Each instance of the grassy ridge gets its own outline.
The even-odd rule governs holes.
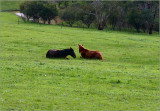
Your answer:
[[[159,41],[158,34],[152,34],[154,35],[132,33],[111,31],[106,32],[94,30],[75,28],[63,27],[51,25],[43,25],[27,23],[25,24],[21,21],[19,25],[17,23],[18,18],[14,14],[8,13],[1,13],[1,110],[9,110],[13,109],[18,110],[158,110],[159,106],[158,102],[159,98],[159,90],[158,88],[159,78],[158,74],[159,70],[158,64],[159,46]],[[72,47],[75,51],[78,58],[74,59],[69,56],[70,60],[56,59],[46,59],[45,57],[46,51],[53,48],[56,49],[61,49],[68,48]],[[81,59],[78,50],[78,44],[82,44],[89,49],[102,51],[103,56],[108,60],[102,61]]]
[[[9,1],[1,0],[1,11],[7,11],[20,10],[19,6],[20,4],[21,3],[25,0],[17,1]]]

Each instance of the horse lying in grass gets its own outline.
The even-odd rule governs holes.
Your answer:
[[[46,57],[47,58],[64,58],[68,59],[67,56],[70,55],[74,58],[76,58],[76,55],[73,49],[71,47],[70,49],[58,50],[51,49],[47,52]]]
[[[106,60],[104,59],[103,59],[102,55],[99,51],[95,51],[86,49],[83,45],[78,44],[79,48],[79,52],[81,55],[81,57],[89,59],[97,59]]]

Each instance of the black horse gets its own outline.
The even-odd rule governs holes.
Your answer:
[[[58,50],[51,49],[47,52],[46,57],[47,58],[64,58],[68,59],[67,56],[70,55],[74,58],[76,58],[76,55],[73,49],[71,47],[70,49]]]

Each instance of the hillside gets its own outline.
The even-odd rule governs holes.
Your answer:
[[[19,5],[19,4],[23,2],[25,0],[17,1],[9,1],[1,0],[1,11],[9,11],[20,10]]]
[[[54,25],[46,25],[31,23],[23,23],[19,17],[19,25],[18,22],[18,17],[12,13],[2,12],[1,15],[1,52],[0,56],[1,60],[1,110],[158,110],[159,108],[159,61],[159,35],[154,33],[155,34],[150,35],[142,33],[125,32],[111,31],[99,31],[95,29],[86,29],[78,28],[62,27]],[[50,49],[65,49],[71,47],[74,49],[77,56],[76,60],[69,55],[70,60],[60,59],[46,59],[46,52]],[[93,50],[98,50],[102,52],[103,56],[106,60],[105,61],[97,60],[89,60],[80,58],[80,55],[78,51],[78,44],[82,44],[87,48]]]

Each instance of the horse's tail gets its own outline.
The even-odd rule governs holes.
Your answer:
[[[101,56],[100,57],[102,61],[106,60],[106,58],[103,58],[102,54],[100,53]]]

